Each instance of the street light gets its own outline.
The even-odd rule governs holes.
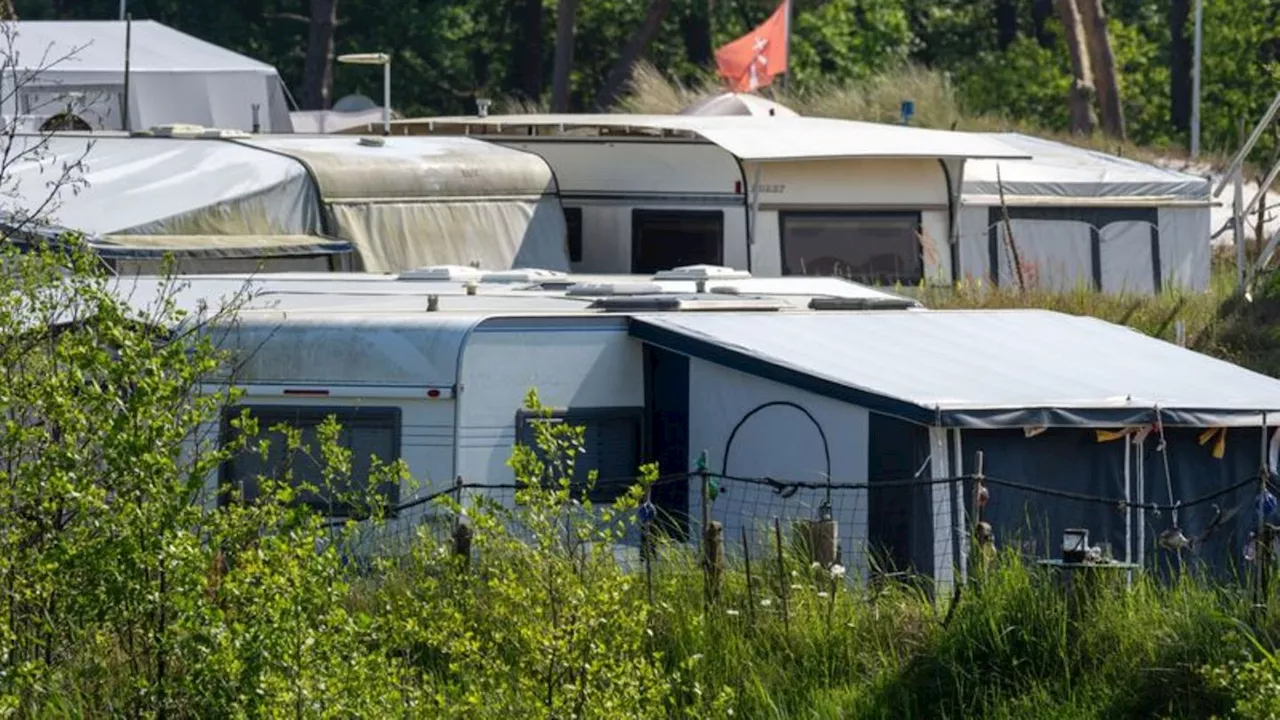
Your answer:
[[[383,135],[390,135],[390,112],[391,94],[390,78],[391,56],[386,53],[356,53],[337,56],[337,61],[344,64],[371,65],[382,65],[384,72]]]

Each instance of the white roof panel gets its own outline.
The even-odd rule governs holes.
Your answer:
[[[804,117],[583,114],[540,115],[531,114],[480,117],[443,117],[393,121],[393,126],[427,126],[435,131],[465,127],[493,132],[520,127],[557,128],[602,128],[681,132],[703,139],[746,161],[774,161],[828,159],[973,158],[1019,159],[1031,156],[999,141],[979,134],[826,118]]]
[[[1005,310],[780,314],[678,313],[637,315],[631,331],[639,338],[677,351],[925,425],[984,428],[1047,426],[1106,426],[1150,424],[1158,418],[1166,424],[1200,426],[1260,426],[1263,413],[1280,420],[1280,381],[1102,320],[1038,310]]]

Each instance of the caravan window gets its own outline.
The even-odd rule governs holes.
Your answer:
[[[720,210],[709,211],[634,210],[632,214],[632,273],[637,274],[649,274],[686,265],[703,264],[722,265],[723,214]]]
[[[259,477],[283,479],[290,469],[294,486],[309,485],[316,489],[300,492],[296,500],[332,517],[360,516],[359,503],[350,502],[351,498],[368,491],[374,456],[387,465],[400,459],[400,409],[391,407],[359,407],[327,408],[273,405],[269,406],[247,406],[251,415],[257,419],[259,434],[248,440],[248,447],[224,465],[222,473],[223,485],[240,491],[243,500],[250,503],[260,495]],[[334,415],[341,428],[339,444],[351,451],[351,476],[327,488],[322,473],[323,467],[316,431],[329,415]],[[291,453],[287,448],[284,434],[271,429],[282,423],[301,432],[301,447]],[[391,482],[374,489],[391,508],[399,502],[399,483]],[[235,431],[229,420],[239,416],[242,407],[228,409],[224,424],[224,436]],[[258,449],[260,440],[268,440],[269,446],[265,459]]]
[[[588,496],[592,502],[609,503],[624,495],[633,484],[641,461],[641,433],[643,408],[594,408],[553,411],[549,416],[521,410],[517,415],[517,443],[539,451],[533,424],[541,422],[563,423],[584,428],[584,446],[575,459],[574,477],[571,482],[575,496],[580,494],[592,469],[598,472],[597,483]]]
[[[805,275],[838,276],[860,282],[873,284],[918,283],[923,277],[923,264],[920,239],[920,213],[783,213],[781,219],[783,275]]]
[[[583,213],[582,208],[573,208],[567,207],[563,209],[566,226],[567,238],[567,246],[569,261],[573,263],[581,262],[583,257]]]

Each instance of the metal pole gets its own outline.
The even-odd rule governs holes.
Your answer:
[[[131,44],[131,14],[125,18],[125,47],[122,113],[122,127],[125,132],[131,132],[130,117],[130,66]],[[125,0],[122,0],[122,13],[124,4]]]
[[[1222,192],[1230,181],[1235,170],[1239,169],[1265,130],[1275,118],[1276,114],[1280,111],[1280,92],[1273,100],[1266,113],[1256,126],[1243,146],[1237,151],[1227,169],[1213,190],[1212,196],[1216,197]]]
[[[119,19],[122,21],[126,19],[126,12],[127,0],[120,0],[119,11]]]
[[[1192,82],[1192,103],[1190,135],[1190,155],[1192,159],[1197,158],[1200,150],[1200,120],[1201,86],[1202,30],[1203,0],[1196,0],[1194,15],[1194,26]]]
[[[1245,265],[1246,261],[1245,246],[1243,179],[1243,166],[1238,164],[1235,168],[1232,208],[1233,224],[1233,234],[1237,266],[1237,287],[1243,287],[1245,275]],[[1243,135],[1244,120],[1240,120],[1240,130]]]
[[[391,100],[391,61],[389,56],[382,67],[384,67],[384,91],[383,114],[383,134],[389,137],[390,133],[391,110],[390,106]]]
[[[784,17],[784,50],[786,61],[786,72],[782,75],[781,85],[784,92],[788,89],[788,83],[791,70],[790,45],[790,36],[792,13],[792,0],[783,0],[786,7]]]

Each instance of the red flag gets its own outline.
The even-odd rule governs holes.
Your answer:
[[[775,76],[787,72],[788,0],[784,0],[767,20],[747,34],[723,46],[716,51],[715,58],[719,74],[725,78],[730,89],[735,92],[749,92],[768,85]]]

